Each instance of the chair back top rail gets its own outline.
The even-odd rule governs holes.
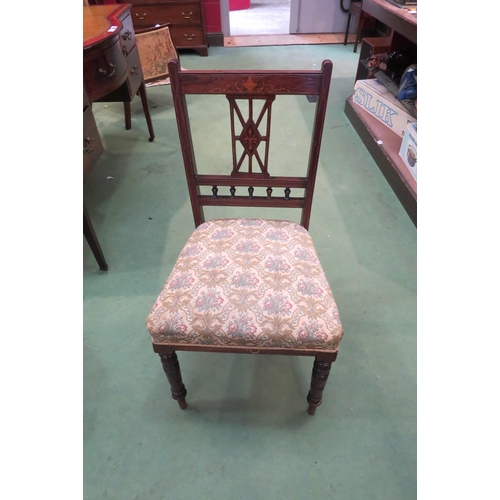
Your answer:
[[[216,73],[206,70],[190,70],[181,72],[179,80],[184,94],[243,94],[247,97],[258,97],[264,95],[320,95],[324,74],[322,70],[300,71],[282,70],[277,77],[277,71],[263,70],[249,71],[241,70],[227,71],[221,70]],[[327,61],[322,64],[328,66]]]

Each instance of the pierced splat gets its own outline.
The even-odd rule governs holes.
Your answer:
[[[231,121],[231,129],[233,160],[233,170],[231,174],[233,176],[241,175],[248,176],[248,174],[269,177],[268,168],[268,160],[270,136],[271,114],[272,104],[275,98],[274,95],[265,97],[253,98],[239,98],[238,101],[244,101],[248,103],[248,118],[245,119],[236,98],[230,95],[227,95],[230,105]],[[264,101],[260,112],[254,109],[254,101]],[[242,156],[237,157],[237,147],[238,141],[243,148]],[[253,172],[253,161],[254,157],[261,172]],[[248,170],[245,173],[240,170],[246,158]],[[241,126],[241,132],[237,136],[236,129],[238,121]],[[259,130],[260,126],[264,127],[263,133]],[[254,120],[254,115],[258,115],[256,120]],[[262,144],[263,148],[258,149]]]

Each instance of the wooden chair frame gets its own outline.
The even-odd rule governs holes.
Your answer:
[[[333,64],[329,61],[323,61],[321,70],[309,71],[243,71],[237,70],[216,72],[201,70],[195,71],[181,70],[178,59],[169,61],[169,72],[181,146],[191,203],[196,227],[204,221],[203,206],[233,206],[298,208],[302,209],[301,224],[308,230],[310,219],[313,195]],[[234,102],[235,98],[273,100],[276,95],[294,95],[317,96],[316,111],[307,171],[305,177],[270,176],[267,170],[267,157],[265,162],[266,171],[257,174],[253,172],[241,173],[234,167],[231,177],[214,175],[198,175],[185,96],[190,94],[199,94],[226,95],[231,103],[231,111],[234,111]],[[249,188],[249,195],[237,196],[233,190],[229,197],[219,196],[215,188],[212,196],[201,195],[200,186],[228,186],[232,188],[245,187]],[[286,190],[285,197],[279,199],[269,194],[265,197],[252,196],[254,187],[264,187],[271,190],[280,187]],[[305,188],[303,197],[290,197],[291,188]],[[235,145],[237,137],[234,130],[234,117],[232,120],[233,160],[236,156]],[[250,116],[247,127],[255,136],[256,122]],[[251,157],[255,150],[248,147],[243,143],[246,153]]]
[[[181,147],[191,204],[196,228],[205,221],[203,206],[258,207],[277,207],[298,208],[302,210],[301,225],[308,230],[310,219],[313,195],[332,71],[332,61],[323,61],[321,70],[301,71],[227,71],[181,70],[179,59],[169,60],[169,72]],[[294,95],[317,96],[313,130],[306,177],[271,176],[267,168],[271,106],[276,95]],[[186,101],[187,94],[199,94],[226,95],[230,103],[233,152],[233,170],[230,175],[200,175],[197,170]],[[187,408],[186,397],[187,391],[183,383],[176,351],[194,351],[244,353],[256,354],[256,350],[251,348],[230,346],[188,346],[181,344],[157,344],[153,343],[153,350],[160,355],[163,368],[170,383],[172,396],[182,409]],[[313,415],[321,403],[323,390],[329,375],[332,362],[337,358],[337,351],[330,351],[310,349],[260,348],[257,352],[263,354],[314,356],[310,390],[307,397],[309,415]],[[250,115],[248,119],[243,117],[237,103],[238,99],[248,99]],[[256,118],[252,116],[254,99],[265,101],[263,108]],[[241,172],[242,157],[249,157],[249,172]],[[253,196],[254,187],[266,188],[266,196]],[[265,153],[261,156],[257,154],[257,143],[265,143]],[[219,195],[219,186],[230,187],[230,195]],[[244,148],[241,158],[236,154],[234,146],[239,143]],[[212,186],[212,195],[202,194],[201,186]],[[291,196],[291,189],[300,188],[303,196]],[[236,188],[248,188],[248,195],[236,194]],[[284,189],[284,196],[275,194],[278,188]],[[241,133],[237,133],[235,127],[239,123],[242,127]],[[262,124],[267,128],[262,134],[258,129]]]

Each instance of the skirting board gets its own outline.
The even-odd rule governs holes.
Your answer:
[[[208,33],[207,35],[209,46],[224,46],[224,37],[222,33]]]
[[[266,46],[285,45],[297,45],[320,44],[339,44],[344,43],[345,34],[341,33],[339,34],[304,34],[296,35],[292,34],[274,35],[244,35],[224,37],[224,47]],[[348,43],[354,43],[356,34],[350,34],[348,37]]]

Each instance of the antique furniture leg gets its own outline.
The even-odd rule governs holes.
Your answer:
[[[365,14],[362,8],[362,2],[351,2],[349,9],[345,34],[344,41],[343,45],[346,45],[348,40],[349,30],[351,19],[353,14],[358,20],[358,25],[356,33],[356,38],[354,43],[353,52],[356,53],[358,44],[360,39],[361,32],[364,24],[365,18]]]
[[[126,131],[131,129],[131,104],[128,100],[123,103],[124,105],[125,123],[125,127]]]
[[[150,133],[150,137],[149,141],[152,142],[155,137],[149,110],[149,104],[146,98],[146,105],[144,104],[144,100],[145,90],[143,93],[142,86],[139,92],[143,106],[149,133]],[[125,127],[126,131],[131,129],[131,103],[128,101],[124,101]],[[151,106],[155,108],[158,106],[155,104]]]
[[[310,415],[314,415],[317,407],[321,404],[323,391],[329,375],[332,363],[335,359],[336,355],[333,359],[326,360],[317,356],[315,359],[313,366],[310,390],[307,397],[307,401],[309,404],[308,412]]]
[[[172,398],[177,401],[181,409],[184,410],[187,406],[186,399],[187,391],[183,383],[178,360],[176,353],[173,350],[171,353],[159,354],[162,363],[163,369],[167,377],[171,387]]]
[[[360,11],[358,25],[356,33],[356,39],[354,44],[353,51],[355,54],[357,51],[357,47],[360,40],[361,31],[362,31],[364,24],[364,11],[361,9]]]
[[[140,95],[145,116],[148,128],[150,135],[149,142],[153,141],[155,137],[151,118],[150,113],[148,101],[147,99],[145,83],[142,83],[139,89]]]
[[[350,11],[348,14],[347,20],[347,24],[346,28],[344,41],[343,45],[346,45],[348,40],[349,30],[352,15]]]
[[[86,239],[94,255],[99,266],[100,270],[104,271],[108,270],[108,265],[104,257],[104,255],[98,240],[85,205],[83,205],[83,232]]]

